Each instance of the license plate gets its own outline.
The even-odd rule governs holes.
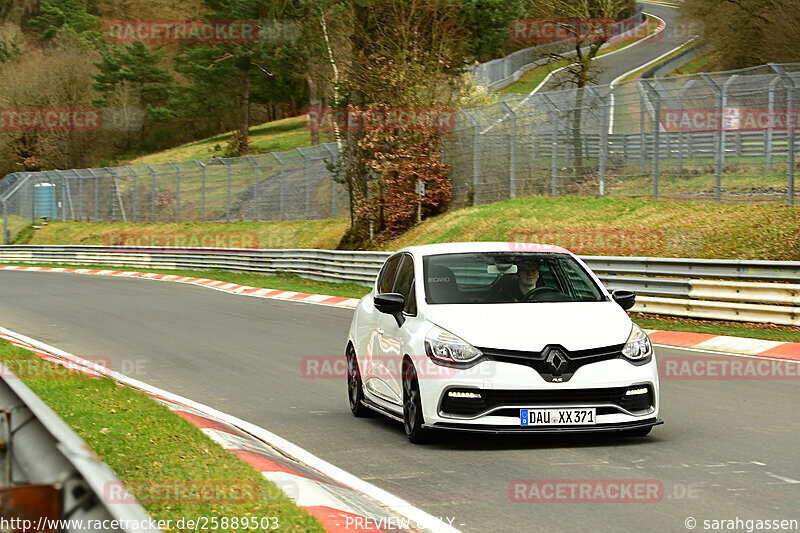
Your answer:
[[[596,425],[596,409],[591,408],[589,409],[522,409],[520,412],[521,426],[547,426]]]

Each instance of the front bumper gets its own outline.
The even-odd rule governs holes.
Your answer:
[[[534,426],[500,426],[477,424],[464,425],[456,423],[442,422],[423,426],[431,429],[442,430],[461,431],[494,434],[571,434],[605,432],[616,432],[641,429],[663,424],[663,420],[653,418],[646,420],[622,423],[587,426],[538,427]]]
[[[579,368],[567,383],[546,382],[532,367],[494,361],[485,361],[470,369],[454,370],[444,379],[419,379],[425,423],[428,427],[440,429],[460,429],[476,431],[526,433],[573,433],[637,429],[659,424],[659,382],[656,362],[654,358],[644,365],[635,365],[621,359],[596,362]],[[544,408],[597,408],[596,424],[589,426],[520,426],[519,409],[540,409]],[[500,397],[509,399],[497,404],[487,405],[487,409],[472,413],[456,413],[443,409],[445,394],[455,389],[462,391],[474,391],[487,399]],[[647,408],[623,409],[618,401],[612,401],[604,392],[646,386],[650,391],[650,404]],[[584,394],[591,391],[599,391],[596,397]]]

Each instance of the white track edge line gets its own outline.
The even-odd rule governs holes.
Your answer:
[[[695,348],[691,347],[675,346],[668,345],[657,343],[653,343],[653,346],[664,348],[680,350],[691,351],[716,355],[721,355],[733,357],[752,358],[763,360],[781,361],[800,364],[800,361],[791,359],[761,355],[742,354],[731,352],[726,352]]]
[[[368,495],[389,508],[409,518],[419,525],[423,525],[433,533],[460,533],[458,530],[398,497],[335,466],[281,437],[258,426],[190,399],[174,394],[84,360],[74,355],[42,342],[0,326],[0,332],[15,338],[43,351],[52,353],[83,364],[88,362],[87,367],[101,369],[105,375],[127,385],[171,401],[184,404],[227,423],[238,427],[268,443],[275,448],[319,471],[336,481]]]
[[[650,39],[663,32],[666,28],[666,22],[658,16],[648,13],[642,12],[646,15],[654,17],[660,21],[661,29],[654,32],[654,33],[636,41],[617,50],[597,56],[591,60],[594,61],[605,58],[620,52],[628,50],[634,46]],[[548,75],[541,83],[528,94],[528,96],[532,96],[541,89],[554,74],[569,67],[573,64],[571,63],[550,72]],[[612,89],[614,83],[616,80],[611,83]],[[643,67],[637,67],[637,69]]]

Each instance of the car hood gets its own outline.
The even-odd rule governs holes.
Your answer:
[[[572,302],[442,305],[431,305],[426,307],[425,315],[428,320],[458,336],[476,347],[526,351],[540,351],[548,344],[558,344],[571,351],[602,347],[625,343],[630,333],[632,324],[626,312],[615,301],[601,302]]]

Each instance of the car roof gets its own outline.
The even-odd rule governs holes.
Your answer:
[[[523,253],[556,253],[572,255],[568,250],[554,245],[505,241],[506,242],[466,242],[444,243],[414,246],[410,246],[402,249],[401,252],[408,252],[416,256],[422,256],[455,253],[496,252]]]

